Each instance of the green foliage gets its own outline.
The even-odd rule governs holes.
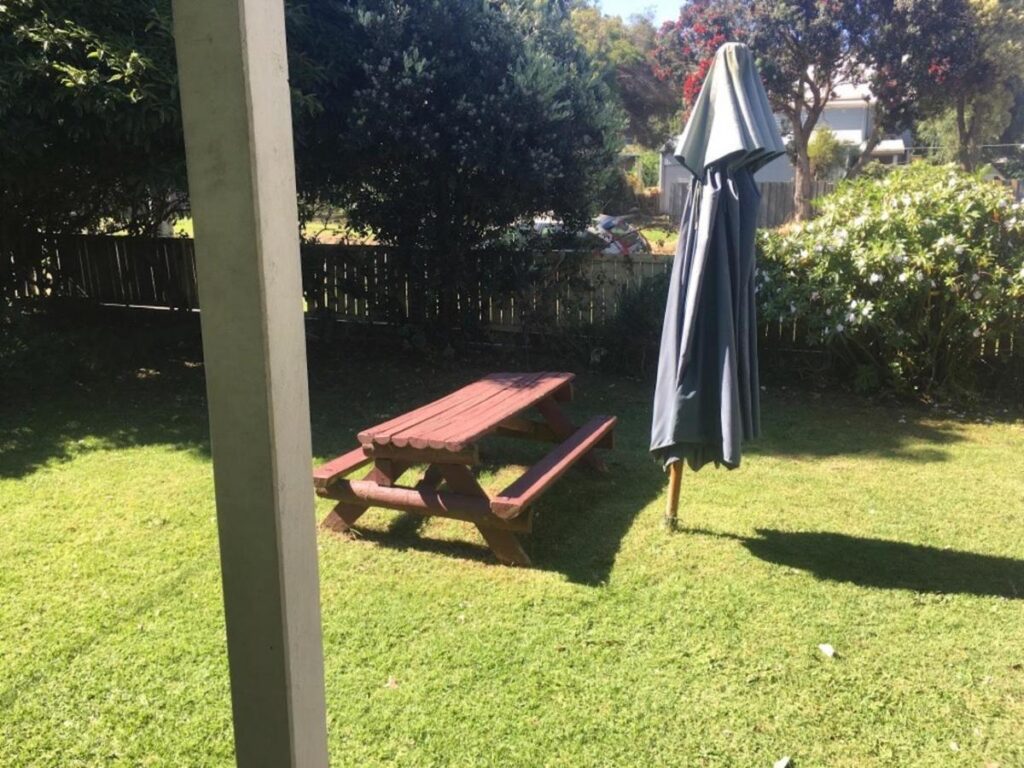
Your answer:
[[[819,126],[811,135],[811,140],[807,142],[807,156],[811,163],[811,170],[815,178],[823,180],[834,179],[842,172],[851,156],[855,152],[854,147],[839,140],[830,128],[826,126]]]
[[[784,231],[761,233],[758,295],[762,319],[768,322],[798,317],[806,329],[808,343],[827,346],[860,381],[927,396],[936,393],[959,395],[971,389],[980,347],[1019,327],[1024,289],[1024,206],[1010,201],[1004,188],[949,167],[917,163],[845,183],[833,194],[820,200],[817,220]]]
[[[436,0],[296,0],[286,6],[298,178],[304,213],[311,217],[328,206],[347,206],[352,225],[374,232],[380,241],[458,250],[480,242],[518,218],[548,211],[581,225],[597,207],[614,168],[623,119],[572,33],[568,12],[558,4],[450,2]],[[187,207],[169,0],[115,0],[111,2],[21,0],[0,4],[0,235],[22,229],[69,231],[107,229],[146,232]]]
[[[594,349],[591,353],[591,361],[604,370],[644,377],[654,374],[657,364],[659,344],[665,311],[669,282],[668,273],[622,288],[616,313],[613,318],[597,331]]]
[[[637,15],[627,20],[602,14],[600,8],[587,4],[572,9],[572,24],[578,38],[591,60],[595,69],[605,81],[624,109],[628,118],[629,139],[649,148],[658,148],[677,128],[674,120],[681,106],[680,97],[670,82],[656,75],[650,61],[656,46],[658,31],[649,17]]]
[[[834,133],[827,126],[821,126],[814,131],[808,144],[807,151],[813,173],[816,179],[826,180],[835,178],[844,168],[851,153],[851,147],[837,139]]]
[[[621,114],[609,103],[607,89],[592,73],[586,56],[576,43],[567,15],[530,8],[501,10],[487,4],[418,0],[397,4],[383,0],[366,0],[350,7],[333,6],[331,36],[340,42],[319,66],[325,78],[313,82],[309,91],[321,107],[299,130],[300,145],[308,150],[300,165],[300,183],[306,197],[326,198],[346,209],[351,225],[372,230],[380,242],[460,252],[493,237],[516,220],[550,211],[579,229],[596,211],[602,192],[614,171],[621,125]],[[317,25],[325,22],[310,5],[310,16]]]
[[[144,233],[183,207],[184,170],[169,3],[140,0],[115,0],[100,3],[89,0],[15,0],[0,4],[0,236],[25,228],[65,231],[108,229]]]

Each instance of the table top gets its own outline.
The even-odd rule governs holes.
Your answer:
[[[360,432],[357,436],[362,447],[391,445],[400,448],[427,449],[461,451],[469,447],[474,441],[495,430],[501,422],[516,415],[547,397],[570,393],[574,374],[565,372],[516,373],[505,372],[491,374],[440,399]]]

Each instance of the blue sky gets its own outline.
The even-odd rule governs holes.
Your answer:
[[[600,6],[603,12],[608,15],[616,15],[627,18],[631,15],[645,12],[648,8],[653,9],[656,23],[677,18],[683,0],[600,0]]]

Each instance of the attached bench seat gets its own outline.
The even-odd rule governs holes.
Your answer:
[[[612,430],[617,421],[615,416],[594,416],[517,480],[490,501],[491,510],[498,518],[509,519],[517,516],[575,463],[595,447],[611,447]]]
[[[334,459],[322,465],[314,470],[314,488],[319,491],[327,488],[338,478],[371,462],[371,458],[367,456],[362,448],[357,448]]]

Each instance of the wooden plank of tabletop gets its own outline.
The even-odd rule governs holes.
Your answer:
[[[464,418],[475,409],[480,407],[485,403],[499,398],[509,389],[521,385],[523,378],[519,375],[499,380],[486,378],[479,381],[482,386],[468,393],[456,402],[446,402],[443,408],[431,410],[425,418],[415,420],[381,434],[374,429],[373,440],[375,444],[391,444],[400,447],[426,448],[429,442],[421,436],[432,434],[443,426]],[[540,374],[528,374],[532,379]]]
[[[489,401],[469,414],[433,434],[427,435],[427,446],[434,448],[444,448],[448,450],[462,450],[470,443],[497,429],[498,425],[507,418],[518,414],[540,401],[571,381],[575,376],[570,373],[545,373],[525,386],[507,391],[503,397]]]

